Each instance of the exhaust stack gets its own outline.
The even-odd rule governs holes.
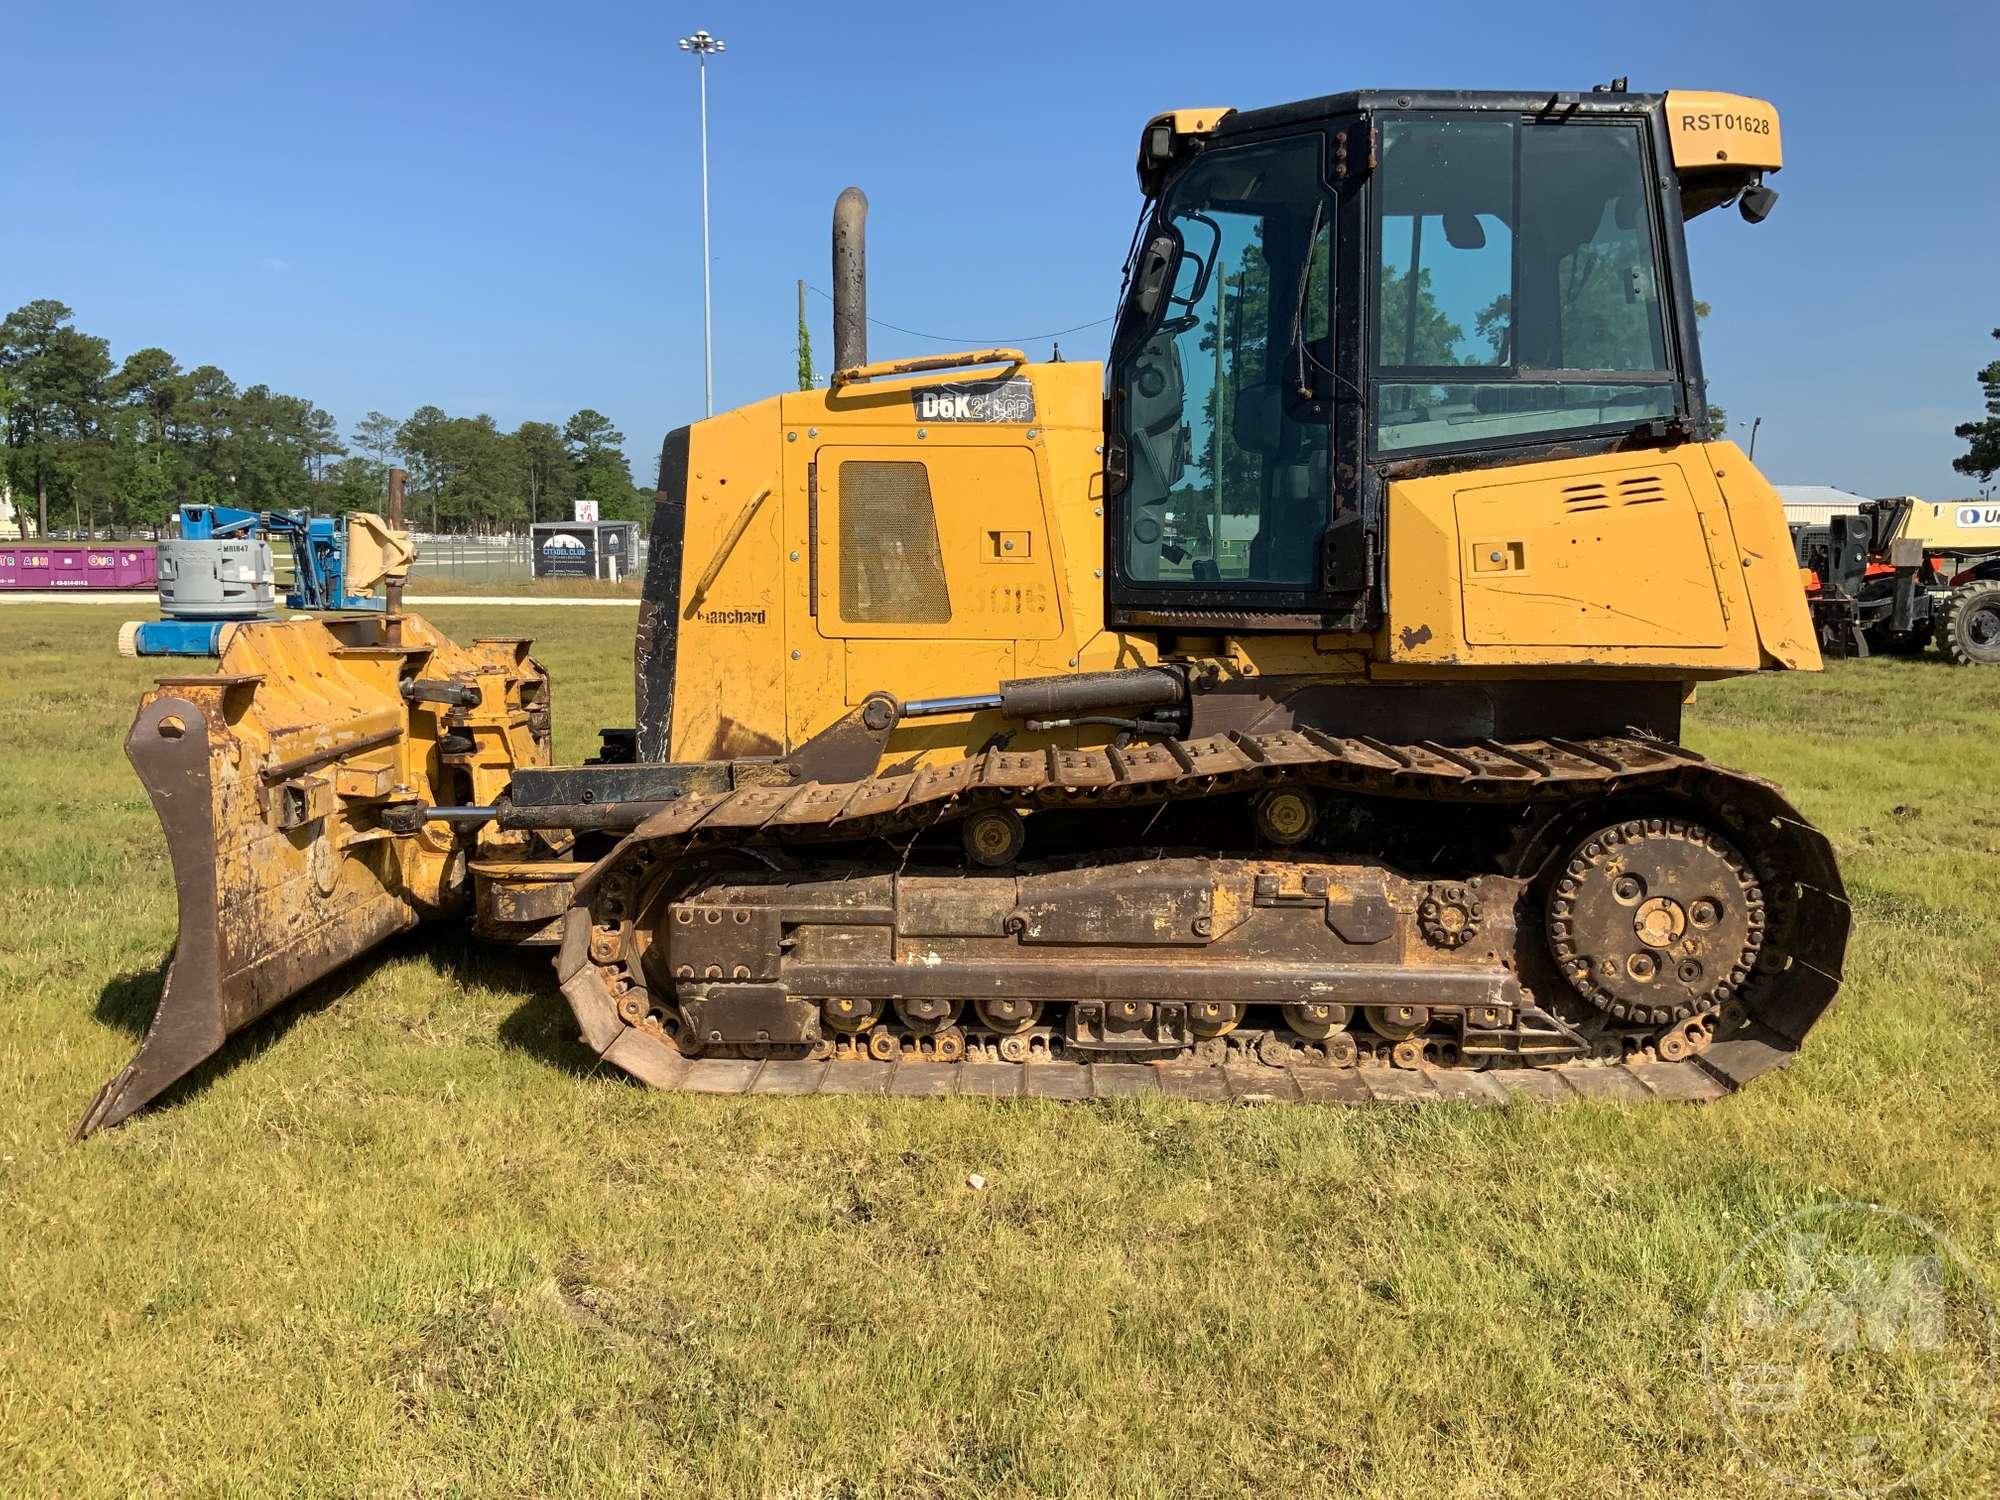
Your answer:
[[[849,185],[839,196],[834,207],[832,237],[832,276],[834,356],[833,369],[840,371],[867,364],[865,223],[869,200],[860,188]]]

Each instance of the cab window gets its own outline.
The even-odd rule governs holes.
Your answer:
[[[1317,587],[1320,543],[1329,510],[1328,428],[1308,412],[1317,369],[1327,363],[1331,274],[1331,203],[1322,184],[1322,138],[1316,134],[1205,152],[1169,186],[1154,232],[1169,235],[1177,254],[1150,332],[1116,365],[1128,462],[1121,544],[1124,577],[1145,585]]]
[[[1387,118],[1382,127],[1382,164],[1375,184],[1376,254],[1373,272],[1376,450],[1386,452],[1527,437],[1546,432],[1629,426],[1668,416],[1676,410],[1676,387],[1667,356],[1658,258],[1642,138],[1636,123],[1593,121],[1548,122],[1447,116]]]

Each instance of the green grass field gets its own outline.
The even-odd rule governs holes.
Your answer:
[[[95,1088],[131,1054],[156,996],[175,915],[158,829],[120,748],[134,700],[158,668],[114,657],[115,607],[0,609],[0,973],[9,1021],[0,1039],[0,1492],[28,1494],[1241,1494],[1581,1495],[1762,1492],[1772,1485],[1718,1424],[1701,1375],[1699,1323],[1718,1274],[1749,1237],[1791,1210],[1846,1198],[1884,1203],[1936,1224],[2000,1287],[2000,673],[1890,660],[1704,688],[1689,731],[1696,749],[1782,781],[1839,846],[1859,918],[1845,993],[1792,1069],[1714,1107],[1326,1109],[658,1096],[589,1066],[544,959],[487,951],[439,930],[362,963],[242,1038],[166,1106],[77,1148],[64,1139]],[[462,606],[431,612],[453,634],[534,632],[556,680],[557,752],[574,759],[630,712],[627,612]],[[1989,1424],[1925,1492],[2000,1493],[2000,1425]]]
[[[636,605],[641,593],[641,579],[633,575],[617,582],[587,579],[543,579],[531,578],[467,579],[442,574],[413,576],[406,584],[406,594],[413,597],[463,596],[471,600],[483,596],[501,596],[547,598],[574,597],[631,599]]]

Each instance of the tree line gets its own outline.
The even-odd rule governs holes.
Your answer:
[[[11,494],[22,536],[62,528],[156,532],[186,502],[331,513],[381,508],[391,465],[408,469],[407,521],[432,531],[494,532],[541,519],[568,519],[574,500],[596,500],[603,519],[641,519],[650,512],[651,491],[636,489],[619,432],[605,415],[586,407],[561,424],[529,420],[506,432],[488,415],[454,416],[424,404],[404,419],[372,410],[345,439],[334,416],[309,400],[256,384],[243,387],[214,364],[185,368],[167,350],[148,346],[115,363],[107,340],[78,330],[69,306],[41,298],[10,312],[0,324],[0,477]]]

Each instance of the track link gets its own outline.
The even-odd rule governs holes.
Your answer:
[[[602,1058],[655,1087],[707,1093],[868,1093],[1088,1100],[1151,1093],[1187,1099],[1345,1103],[1718,1097],[1787,1062],[1837,991],[1850,914],[1830,846],[1767,782],[1715,767],[1677,746],[1640,738],[1400,744],[1300,729],[1090,750],[990,751],[950,764],[841,784],[759,787],[685,798],[638,827],[580,881],[556,967],[587,1044]],[[1555,840],[1523,854],[1528,866],[1549,872],[1534,900],[1596,901],[1574,935],[1559,915],[1520,973],[1544,962],[1567,1010],[1594,1016],[1588,1041],[1518,984],[1507,995],[1506,1045],[1466,1005],[1436,1007],[1461,1027],[1460,1044],[1433,1036],[1399,1046],[1393,1026],[1337,1032],[1328,1044],[1276,1028],[1110,1060],[1058,1044],[1024,1047],[944,1019],[941,1046],[914,1023],[880,1052],[848,1036],[704,1049],[680,1020],[685,998],[705,1002],[704,980],[750,980],[751,969],[664,978],[646,959],[665,881],[691,890],[707,867],[763,865],[767,887],[828,879],[820,849],[874,842],[905,849],[932,830],[1000,809],[1081,817],[1120,807],[1261,795],[1290,787],[1367,798],[1517,808],[1545,830],[1587,825],[1598,808],[1610,819],[1588,850]],[[1614,975],[1600,952],[1593,972],[1586,917],[1629,897],[1638,934],[1680,970],[1693,1003],[1637,1004],[1654,969],[1642,948]],[[1654,897],[1615,875],[1634,854],[1608,845],[1650,849],[1662,868],[1741,885],[1740,909],[1721,914]],[[1456,949],[1466,902],[1430,899],[1412,922],[1435,949]],[[1648,797],[1686,811],[1692,820],[1610,813]],[[1524,873],[1509,900],[1522,905],[1534,880]]]

